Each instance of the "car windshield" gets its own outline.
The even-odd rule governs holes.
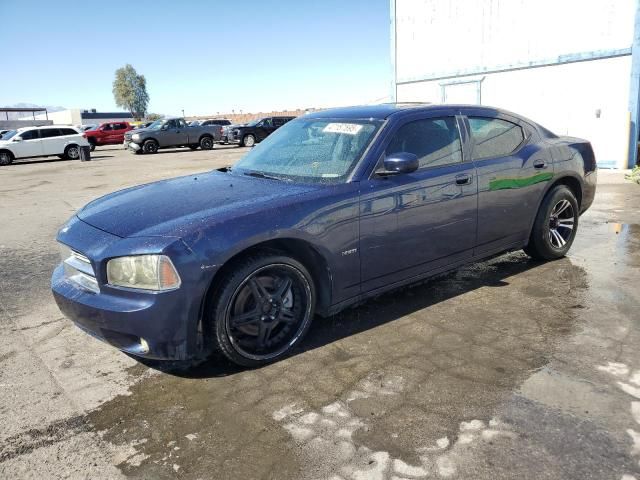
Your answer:
[[[3,140],[7,140],[11,138],[17,134],[17,131],[15,130],[9,130],[0,136],[1,139]]]
[[[246,174],[262,174],[285,180],[299,181],[305,183],[342,183],[354,168],[381,125],[382,121],[369,120],[331,119],[299,119],[287,123],[254,148],[232,168]]]
[[[254,126],[258,124],[262,119],[256,119],[244,124],[241,125],[245,126]]]
[[[88,131],[92,131],[99,130],[97,129],[101,126],[99,125],[93,125],[95,126],[91,126],[88,130]]]
[[[146,128],[155,130],[157,129],[161,129],[162,126],[165,122],[165,120],[157,120],[153,122]]]

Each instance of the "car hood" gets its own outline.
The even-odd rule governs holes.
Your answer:
[[[152,131],[151,129],[145,128],[141,128],[137,129],[132,129],[125,132],[126,133],[137,134],[142,133],[146,133]]]
[[[167,180],[125,189],[105,196],[91,202],[78,212],[77,216],[83,221],[106,232],[122,237],[139,236],[169,236],[182,237],[195,229],[229,218],[251,213],[261,209],[268,209],[275,202],[285,197],[296,196],[320,188],[316,186],[293,184],[272,180],[213,171],[206,173]]]

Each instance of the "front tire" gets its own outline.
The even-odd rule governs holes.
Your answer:
[[[253,147],[255,144],[255,138],[252,134],[248,134],[243,137],[241,144],[241,146],[246,147]]]
[[[213,149],[214,145],[213,137],[209,136],[205,136],[200,139],[200,140],[199,144],[201,149],[204,150],[208,150]]]
[[[158,143],[154,140],[147,140],[142,144],[142,149],[143,153],[148,154],[153,154],[157,153],[158,149]]]
[[[5,166],[9,165],[13,163],[14,157],[12,153],[7,151],[3,151],[1,152],[0,153],[0,166]]]
[[[95,151],[96,147],[96,143],[93,141],[91,141],[89,142],[90,146],[90,150],[91,152]]]
[[[543,260],[553,260],[565,256],[574,241],[578,226],[579,216],[579,206],[573,193],[566,185],[558,185],[547,193],[539,209],[528,244],[524,249],[527,254],[536,259]]]
[[[307,333],[313,317],[315,304],[315,289],[311,275],[303,265],[292,258],[274,253],[262,253],[244,259],[225,277],[213,295],[214,302],[207,315],[208,336],[216,347],[231,361],[244,367],[255,367],[276,361],[288,355]]]

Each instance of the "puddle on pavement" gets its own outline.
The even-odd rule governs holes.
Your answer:
[[[314,459],[293,433],[301,429],[293,423],[284,429],[276,413],[289,406],[313,423],[324,411],[337,401],[343,402],[354,422],[359,422],[337,455],[362,446],[408,464],[417,464],[423,451],[445,438],[452,443],[457,442],[463,423],[478,419],[488,423],[497,408],[533,373],[546,365],[557,347],[578,327],[587,281],[586,273],[567,258],[548,263],[536,263],[520,252],[477,264],[425,284],[382,296],[359,307],[325,320],[317,318],[299,353],[284,361],[256,370],[242,371],[217,358],[185,374],[153,376],[133,386],[130,395],[118,397],[88,415],[88,421],[112,444],[134,444],[144,460],[119,465],[126,474],[167,479],[178,471],[187,478],[198,478],[215,471],[217,478],[260,478],[295,479],[332,473]],[[388,379],[399,379],[402,389],[394,394],[381,393]],[[365,381],[381,386],[362,396],[360,385]],[[327,439],[319,432],[313,440],[320,444]]]

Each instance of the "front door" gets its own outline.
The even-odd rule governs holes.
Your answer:
[[[256,131],[257,141],[262,141],[274,130],[273,125],[273,118],[266,118],[260,122],[256,127]]]
[[[455,262],[471,257],[476,239],[477,215],[477,184],[473,163],[464,159],[459,121],[455,116],[442,117],[415,119],[400,126],[389,142],[384,155],[405,152],[417,154],[420,164],[419,169],[413,173],[386,176],[378,174],[361,184],[360,223],[361,274],[364,292],[444,267]]]
[[[42,145],[39,134],[39,130],[29,130],[22,132],[19,136],[21,140],[15,140],[12,144],[11,148],[14,153],[16,158],[21,158],[39,156],[43,154]]]

